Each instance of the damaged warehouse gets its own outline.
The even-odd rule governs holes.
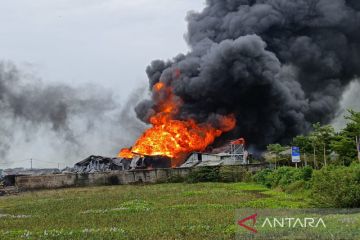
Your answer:
[[[93,156],[93,155],[75,164],[73,168],[68,169],[64,170],[67,172],[82,173],[109,172],[107,171],[122,171],[138,169],[159,168],[171,168],[170,164],[171,160],[168,158],[160,156],[136,156],[132,159],[120,158],[113,158],[98,156]]]
[[[99,156],[95,156],[93,155],[79,162],[74,165],[73,169],[69,169],[70,172],[81,173],[87,173],[102,172],[114,170],[129,170],[130,166],[130,164],[128,160],[117,158],[111,158]]]
[[[180,167],[196,167],[209,166],[232,165],[245,165],[250,163],[248,157],[249,153],[245,148],[245,140],[242,138],[236,140],[230,141],[229,145],[226,145],[221,148],[215,149],[210,153],[193,152],[190,155]]]
[[[265,167],[263,163],[255,164],[250,164],[249,155],[245,147],[245,140],[241,138],[229,142],[222,147],[214,149],[208,152],[191,152],[184,158],[178,166],[172,166],[172,158],[164,156],[145,156],[135,155],[131,158],[91,156],[77,163],[71,168],[66,168],[60,173],[41,176],[15,176],[15,185],[21,189],[25,190],[30,189],[55,188],[75,186],[110,185],[139,183],[150,183],[165,182],[175,177],[184,179],[189,173],[195,169],[203,167],[215,167],[213,168],[233,166],[235,170],[240,167],[252,172],[257,171]]]
[[[117,170],[120,171],[142,169],[171,168],[171,158],[164,156],[144,156],[134,155],[133,158],[112,158],[97,156],[91,156],[75,164],[72,169],[67,169],[67,171],[77,173],[85,173],[104,172]],[[249,164],[248,155],[249,155],[245,147],[245,140],[242,138],[231,141],[226,145],[221,148],[215,149],[211,152],[192,152],[186,157],[182,164],[175,167],[182,168],[186,168],[208,166],[233,165],[244,165]]]

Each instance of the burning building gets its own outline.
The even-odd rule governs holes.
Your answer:
[[[172,158],[172,166],[178,166],[185,155],[194,152],[204,152],[209,146],[218,147],[232,139],[244,136],[251,147],[261,151],[270,143],[288,144],[295,135],[307,133],[315,122],[326,124],[332,121],[337,112],[342,94],[351,81],[356,81],[360,73],[360,3],[355,0],[270,0],[229,0],[225,1],[207,0],[205,8],[200,12],[191,12],[188,16],[188,31],[185,38],[191,50],[185,54],[180,54],[168,61],[156,60],[151,63],[146,70],[149,80],[150,99],[141,101],[135,108],[136,116],[144,122],[153,125],[128,149],[123,149],[119,155],[123,157],[131,157],[135,154],[153,156],[166,156]]]
[[[235,140],[231,141],[228,145],[224,146],[221,148],[213,150],[212,153],[196,152],[191,153],[190,155],[180,167],[195,167],[208,166],[231,165],[240,165],[249,164],[248,152],[245,148],[245,140],[242,138]]]
[[[248,156],[249,154],[245,147],[245,140],[242,138],[235,140],[231,141],[227,144],[219,148],[213,149],[210,153],[209,151],[201,152],[197,151],[191,152],[185,156],[184,154],[182,159],[177,158],[175,161],[180,164],[174,166],[172,158],[164,156],[142,156],[135,153],[131,152],[131,158],[128,158],[128,161],[131,161],[130,169],[137,169],[160,168],[178,167],[182,168],[208,166],[231,165],[242,165],[249,164]]]
[[[135,108],[136,116],[150,126],[135,142],[132,147],[122,149],[117,157],[132,160],[137,159],[136,164],[143,167],[150,166],[149,159],[168,158],[172,167],[181,166],[189,157],[197,162],[211,159],[238,162],[237,158],[229,152],[215,153],[209,150],[226,144],[230,139],[244,137],[252,148],[262,152],[269,143],[288,144],[294,136],[307,133],[315,121],[324,124],[330,123],[338,111],[340,99],[346,87],[360,75],[360,4],[354,0],[229,0],[225,1],[207,0],[205,8],[200,12],[191,12],[188,16],[188,32],[185,37],[191,50],[185,54],[180,54],[168,61],[155,60],[146,69],[149,81],[150,98],[139,102]]]
[[[93,156],[93,155],[75,164],[72,170],[71,169],[72,172],[81,173],[90,173],[107,171],[116,170],[129,170],[130,168],[130,162],[124,159],[118,158],[111,158],[99,156]]]
[[[208,146],[214,142],[217,137],[221,136],[222,133],[227,132],[235,127],[236,121],[232,114],[225,116],[217,116],[214,120],[214,124],[206,123],[199,123],[195,120],[191,118],[177,119],[176,116],[179,112],[183,104],[183,100],[175,95],[172,88],[160,82],[153,86],[153,97],[158,99],[158,105],[156,108],[157,112],[154,112],[152,116],[149,116],[149,120],[152,125],[152,127],[145,131],[131,148],[125,148],[120,151],[119,157],[129,159],[140,158],[138,159],[153,157],[159,158],[159,156],[167,158],[171,161],[171,167],[178,167],[190,153],[196,151],[205,151]]]
[[[120,171],[140,169],[169,168],[173,167],[188,168],[206,166],[233,165],[242,165],[249,164],[248,153],[245,149],[245,140],[242,138],[234,140],[225,145],[220,148],[214,149],[212,151],[192,152],[182,156],[181,160],[178,155],[176,159],[162,155],[144,155],[132,152],[126,153],[125,157],[120,156],[116,158],[112,158],[97,156],[91,156],[75,164],[71,172],[82,173],[90,173],[112,171]],[[174,160],[179,164],[174,166]],[[122,150],[123,151],[130,151],[130,149]]]

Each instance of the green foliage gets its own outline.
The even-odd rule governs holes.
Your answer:
[[[168,184],[169,183],[178,183],[185,182],[186,180],[186,178],[180,175],[173,175],[171,176],[167,179]]]
[[[354,163],[349,167],[341,166],[331,166],[325,167],[320,170],[313,171],[313,169],[309,167],[302,168],[282,167],[275,170],[271,170],[267,169],[259,172],[253,177],[253,180],[270,188],[279,188],[288,193],[298,193],[311,192],[311,205],[319,207],[354,208],[360,207],[360,164]]]
[[[349,134],[353,137],[360,136],[360,112],[352,111],[354,110],[349,109],[348,111],[349,115],[345,116],[345,120],[346,119],[349,121],[345,129],[345,130],[349,132]]]
[[[187,182],[191,183],[204,182],[216,182],[220,180],[220,168],[218,167],[196,167],[198,168],[194,168],[188,176],[187,178]]]
[[[352,110],[348,110],[348,115],[344,117],[348,121],[344,129],[337,133],[332,126],[328,125],[323,126],[319,123],[313,124],[313,131],[306,135],[295,136],[291,144],[294,146],[299,146],[302,154],[302,158],[313,165],[316,168],[326,165],[332,164],[349,166],[353,162],[355,161],[357,156],[356,139],[360,137],[360,112],[356,112]]]
[[[305,167],[301,169],[302,171],[302,179],[306,181],[307,181],[311,180],[313,172],[313,169],[311,167],[307,166],[308,167]]]
[[[229,166],[213,167],[200,167],[194,168],[191,172],[184,180],[189,183],[206,182],[250,182],[252,175],[245,167],[241,166]],[[172,178],[168,181],[181,181],[181,179],[176,179],[178,178],[172,179]]]
[[[331,144],[331,149],[338,154],[338,158],[336,163],[342,165],[349,166],[354,159],[356,159],[357,152],[356,149],[356,145],[354,140],[351,136],[350,138],[348,134],[346,131],[342,131],[341,133],[337,134]]]
[[[313,146],[310,138],[309,137],[309,136],[300,135],[298,136],[297,136],[293,139],[292,144],[293,146],[297,146],[299,147],[301,152],[304,153],[312,153],[313,149]]]
[[[359,138],[360,134],[360,112],[356,112],[352,110],[348,110],[349,114],[345,117],[348,121],[346,126],[341,132],[337,134],[333,141],[331,143],[331,147],[339,156],[339,162],[346,166],[350,165],[352,161],[356,160],[357,154],[356,138]]]
[[[220,169],[219,175],[221,183],[222,182],[247,182],[251,180],[251,173],[245,168],[241,166],[221,166]]]
[[[299,170],[295,168],[291,167],[281,167],[273,172],[270,176],[271,181],[271,185],[273,188],[278,186],[284,189],[284,187],[297,180],[300,180],[301,178],[296,177],[299,176]]]
[[[311,186],[309,181],[302,180],[298,180],[298,181],[293,182],[286,186],[284,190],[285,190],[286,193],[294,193],[301,192],[310,188],[310,186]]]
[[[337,207],[341,208],[354,207],[360,207],[360,164],[353,164],[349,167],[328,167],[314,172],[312,183],[312,192],[313,204],[317,206],[326,207]]]
[[[297,181],[308,181],[311,179],[312,175],[312,168],[310,167],[299,168],[287,167],[281,167],[277,169],[272,171],[267,169],[259,172],[255,175],[253,179],[258,183],[259,183],[271,188],[279,187],[285,191],[286,187],[293,183]]]
[[[267,147],[267,149],[268,151],[277,155],[278,155],[282,152],[286,150],[286,148],[279,144],[269,144]]]
[[[313,147],[318,156],[319,163],[323,166],[327,165],[329,161],[329,155],[331,154],[332,150],[330,147],[331,143],[333,140],[335,135],[335,131],[334,129],[331,125],[327,125],[321,126],[320,123],[317,123],[313,125],[313,131],[310,135]],[[318,164],[315,164],[316,168]]]
[[[257,183],[258,183],[270,188],[271,186],[271,182],[269,181],[269,177],[270,175],[273,171],[269,169],[265,169],[263,170],[258,172],[253,176],[253,180]]]
[[[313,129],[314,129],[313,133],[316,137],[319,145],[324,146],[328,146],[333,138],[335,134],[335,130],[334,129],[331,125],[327,125],[321,126],[320,123],[318,123],[313,125]]]
[[[266,158],[267,158],[266,160],[271,163],[275,163],[275,169],[279,163],[285,163],[289,161],[290,159],[288,155],[287,154],[283,155],[282,152],[284,152],[288,148],[279,144],[269,144],[267,147],[268,154]]]
[[[207,239],[218,239],[229,240],[235,238],[234,210],[243,207],[254,207],[258,206],[275,208],[280,207],[288,208],[299,207],[306,207],[308,199],[265,188],[261,185],[245,183],[198,183],[194,184],[176,183],[169,184],[128,185],[76,188],[72,188],[21,193],[18,196],[0,197],[1,214],[0,229],[0,239],[73,239],[148,239],[152,240],[169,239],[184,239],[188,240]]]

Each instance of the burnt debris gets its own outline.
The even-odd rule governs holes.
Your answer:
[[[85,159],[75,164],[72,169],[67,169],[62,172],[87,173],[103,172],[112,171],[120,171],[140,169],[159,168],[171,168],[171,159],[167,157],[159,156],[136,156],[132,159],[120,158],[112,158],[92,155]]]
[[[171,158],[164,156],[146,156],[140,157],[142,156],[135,156],[131,161],[131,169],[140,169],[159,168],[170,168],[171,166]]]
[[[130,161],[125,159],[117,158],[112,158],[92,155],[85,159],[77,163],[76,163],[71,171],[73,172],[80,173],[87,173],[102,172],[114,170],[129,170],[130,168]]]

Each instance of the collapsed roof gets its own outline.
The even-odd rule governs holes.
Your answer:
[[[114,170],[126,170],[130,169],[130,161],[125,159],[117,158],[112,158],[92,155],[87,158],[75,164],[73,168],[73,172],[80,173],[85,173],[102,172]]]

